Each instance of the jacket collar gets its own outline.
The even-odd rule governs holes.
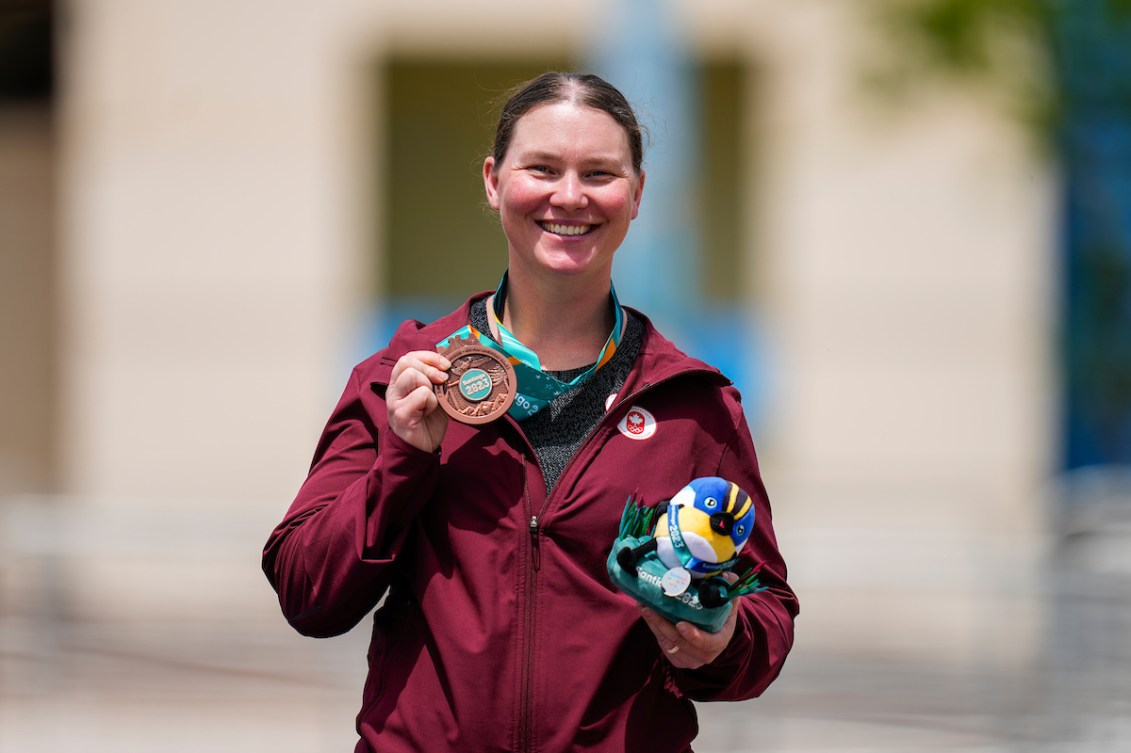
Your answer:
[[[733,383],[714,367],[700,360],[687,355],[657,330],[648,317],[634,309],[628,309],[644,323],[643,342],[637,358],[637,363],[622,390],[626,391],[640,389],[675,377],[694,374],[704,377],[720,386],[728,386]]]

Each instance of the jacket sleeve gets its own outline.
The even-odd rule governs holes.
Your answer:
[[[439,455],[413,448],[387,428],[383,394],[377,394],[355,369],[345,391],[321,435],[309,475],[283,520],[272,533],[263,552],[262,569],[277,592],[284,615],[297,632],[319,638],[347,632],[375,606],[390,583],[394,564],[403,548],[411,521],[433,493],[438,475]]]
[[[796,596],[786,581],[786,566],[778,548],[772,525],[769,503],[761,478],[754,446],[744,417],[736,404],[738,419],[734,434],[724,452],[717,475],[734,481],[749,494],[755,505],[755,529],[743,550],[741,564],[735,568],[740,573],[751,567],[759,567],[761,585],[766,586],[766,590],[744,596],[731,603],[739,610],[734,635],[724,652],[710,664],[695,670],[672,669],[679,686],[691,699],[700,701],[741,700],[759,696],[778,675],[792,646],[794,637],[794,620],[799,610]]]

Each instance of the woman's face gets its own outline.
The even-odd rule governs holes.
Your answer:
[[[619,247],[638,212],[645,176],[634,171],[627,133],[610,115],[600,110],[565,101],[537,106],[517,120],[506,154],[498,165],[491,156],[484,163],[484,179],[489,205],[500,213],[501,223],[508,240],[510,266],[535,276],[552,275],[589,276],[597,283],[608,284],[614,251]]]

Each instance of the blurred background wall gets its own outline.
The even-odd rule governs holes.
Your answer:
[[[258,568],[259,548],[301,484],[317,436],[353,364],[379,346],[396,320],[440,314],[471,291],[495,286],[505,260],[503,239],[481,196],[480,163],[489,146],[498,99],[510,85],[548,68],[592,66],[621,73],[658,150],[684,152],[671,174],[650,173],[640,226],[663,216],[662,194],[694,230],[665,267],[688,263],[694,282],[678,294],[650,295],[661,283],[635,288],[649,249],[618,262],[618,289],[656,318],[700,323],[682,342],[721,365],[742,387],[792,580],[803,602],[795,656],[766,700],[737,709],[704,708],[704,750],[814,750],[1033,745],[1068,733],[1034,721],[1070,693],[1053,672],[1081,626],[1057,617],[1066,450],[1066,293],[1065,146],[1038,136],[979,75],[917,76],[899,66],[930,45],[930,17],[889,13],[877,2],[713,0],[610,4],[584,1],[559,10],[511,0],[416,3],[114,0],[3,3],[4,100],[0,107],[0,407],[0,750],[36,751],[82,738],[118,750],[306,750],[348,745],[363,671],[365,635],[318,643],[289,634]],[[1055,89],[1056,60],[1034,50],[1035,37],[1008,17],[997,32],[1007,69]],[[647,66],[671,65],[688,103],[676,113],[664,91],[637,91]],[[1117,679],[1083,710],[1127,710],[1128,684]],[[1101,612],[1083,642],[1114,641],[1110,612]],[[899,96],[873,73],[909,75]],[[1095,740],[1114,740],[1107,712]],[[965,70],[945,55],[932,71]],[[1117,449],[1096,462],[1127,461]]]

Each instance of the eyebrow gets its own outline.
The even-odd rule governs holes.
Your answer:
[[[559,161],[562,157],[558,153],[541,150],[536,150],[529,152],[520,152],[515,155],[516,161],[521,163],[546,161],[551,162]],[[582,160],[582,164],[586,166],[596,165],[601,166],[623,166],[624,163],[621,158],[610,154],[599,154]]]

